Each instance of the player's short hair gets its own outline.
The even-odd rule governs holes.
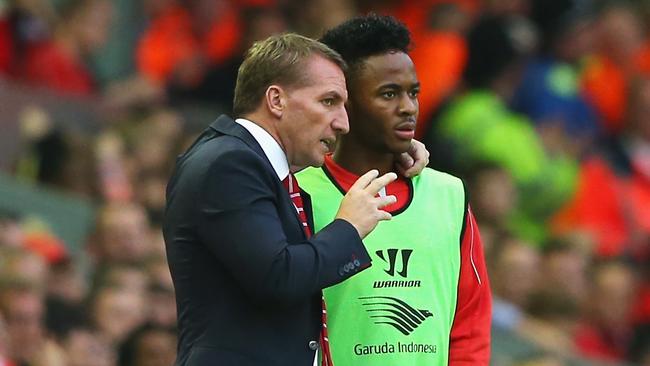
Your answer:
[[[383,16],[374,14],[353,18],[329,30],[321,37],[320,41],[339,53],[349,66],[347,77],[354,76],[356,70],[366,58],[394,51],[409,52],[411,45],[411,38],[410,33],[406,26],[392,16]]]

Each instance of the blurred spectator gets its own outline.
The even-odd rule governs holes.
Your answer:
[[[137,166],[138,176],[152,176],[167,177],[173,167],[168,158],[170,156],[176,152],[179,136],[182,132],[184,122],[182,116],[170,109],[158,109],[153,111],[136,126],[130,126],[130,131],[127,132],[127,138],[129,142],[130,158],[134,159],[133,164]],[[126,152],[122,150],[122,155]]]
[[[111,18],[111,3],[107,0],[64,0],[58,7],[58,16],[52,31],[51,39],[35,42],[28,46],[18,74],[21,79],[32,84],[49,88],[62,93],[70,93],[80,95],[89,95],[96,91],[94,78],[85,63],[85,57],[101,47],[106,40]]]
[[[362,12],[375,11],[379,13],[386,13],[394,16],[406,24],[408,29],[413,33],[417,34],[424,28],[428,27],[431,13],[433,9],[440,6],[445,7],[450,5],[473,18],[477,16],[485,2],[480,0],[417,0],[409,1],[387,0],[380,1],[366,0],[357,1]]]
[[[568,306],[578,309],[585,303],[587,295],[589,282],[588,277],[590,269],[592,247],[582,248],[570,238],[555,238],[545,244],[542,253],[542,266],[540,275],[544,280],[544,296],[557,296],[565,300]]]
[[[242,24],[241,35],[234,51],[233,56],[217,64],[207,64],[202,67],[202,74],[190,83],[179,77],[174,78],[167,86],[167,90],[170,97],[177,101],[191,101],[208,103],[219,111],[231,111],[237,70],[243,59],[243,53],[253,42],[264,39],[273,34],[284,32],[287,27],[287,19],[282,11],[273,7],[261,6],[251,6],[240,9]],[[332,13],[329,10],[322,15]],[[189,70],[196,70],[190,66]]]
[[[152,225],[156,225],[156,230],[162,223],[165,205],[164,197],[165,197],[166,182],[162,175],[145,175],[140,178],[136,188],[136,196],[141,205],[145,208],[148,217]]]
[[[134,203],[123,202],[125,203],[112,203],[105,206],[100,213],[97,225],[97,239],[91,248],[98,263],[131,263],[143,260],[151,251],[148,233],[149,224],[144,209],[140,206]]]
[[[520,331],[523,337],[539,347],[553,354],[568,357],[574,353],[573,335],[577,326],[577,322],[576,318],[580,316],[580,310],[579,306],[566,296],[553,290],[553,289],[543,284],[539,290],[531,296],[531,300],[527,312],[530,317],[522,326]]]
[[[42,108],[35,106],[26,106],[19,117],[20,138],[22,147],[15,164],[15,175],[29,182],[38,183],[74,192],[90,198],[95,192],[95,178],[92,174],[92,155],[88,153],[88,142],[83,141],[81,137],[74,133],[67,133],[56,126],[49,113]]]
[[[591,11],[586,0],[557,0],[550,2],[543,0],[531,0],[531,17],[540,31],[541,39],[541,53],[527,65],[522,81],[514,95],[512,103],[514,109],[527,115],[534,123],[547,150],[556,154],[567,154],[574,157],[581,157],[591,146],[598,135],[599,127],[595,112],[582,95],[580,88],[580,63],[593,49],[593,31]]]
[[[107,339],[112,346],[117,346],[127,338],[129,333],[142,324],[145,320],[146,308],[144,294],[126,289],[107,286],[97,289],[90,301],[90,319],[101,335]]]
[[[235,56],[239,50],[238,48],[244,29],[242,22],[245,18],[243,12],[246,6],[240,2],[229,0],[189,0],[187,2],[193,20],[192,25],[195,34],[198,34],[202,42],[202,48],[209,63],[213,65],[218,65]]]
[[[161,326],[170,327],[175,327],[176,323],[176,307],[175,292],[172,280],[164,253],[159,256],[153,256],[147,261],[146,266],[150,281],[148,289],[148,304],[150,304],[148,313],[150,322]]]
[[[42,292],[45,291],[49,269],[47,264],[44,259],[40,256],[27,250],[22,247],[14,248],[0,248],[0,258],[2,258],[2,266],[0,266],[0,282],[6,281],[20,283],[31,286]]]
[[[72,302],[59,298],[50,296],[45,299],[46,314],[44,321],[44,325],[48,333],[49,334],[59,340],[64,339],[69,332],[81,324],[83,324],[87,315],[82,303]]]
[[[89,328],[81,327],[71,330],[63,341],[63,346],[67,356],[67,366],[117,366],[116,362],[117,358],[116,353],[110,343],[95,331]]]
[[[594,282],[590,290],[585,317],[580,323],[575,335],[575,344],[580,353],[588,357],[608,361],[625,361],[627,353],[628,345],[632,338],[633,332],[630,322],[630,315],[634,298],[636,283],[633,272],[624,264],[616,262],[605,262],[594,269]]]
[[[148,313],[150,322],[157,325],[165,327],[175,327],[177,317],[175,295],[173,287],[159,282],[157,283],[153,283],[148,290],[150,294],[146,301],[149,305]]]
[[[150,279],[146,270],[141,263],[137,262],[122,263],[118,262],[107,262],[97,268],[95,273],[95,277],[93,283],[93,288],[98,288],[109,287],[139,293],[143,293],[147,291],[150,285]]]
[[[0,215],[0,247],[14,247],[14,248],[22,246],[24,239],[24,233],[20,225],[19,217],[17,215],[10,212],[2,212]]]
[[[181,63],[191,61],[200,57],[198,50],[198,42],[193,36],[190,13],[182,6],[180,1],[174,0],[166,0],[164,1],[144,1],[145,11],[150,17],[149,25],[140,39],[137,50],[137,66],[140,73],[151,80],[164,85],[172,76]]]
[[[14,43],[12,26],[7,5],[3,3],[0,7],[0,74],[8,74],[12,68],[14,56]]]
[[[24,110],[20,116],[20,125],[21,139],[24,146],[24,150],[22,154],[17,160],[15,171],[17,175],[29,181],[38,182],[46,184],[53,184],[57,181],[64,164],[68,157],[69,153],[68,147],[64,140],[62,132],[54,128],[54,125],[49,114],[41,108],[37,107],[29,107]]]
[[[594,251],[600,256],[614,256],[627,255],[639,261],[647,261],[650,255],[650,171],[649,167],[650,135],[650,79],[639,79],[630,92],[628,120],[626,127],[620,134],[612,137],[602,144],[597,154],[590,156],[582,165],[576,195],[556,217],[553,226],[555,231],[560,233],[578,230],[583,230],[593,236],[597,246]]]
[[[161,225],[156,219],[152,223],[149,236],[152,249],[149,259],[151,262],[159,264],[152,266],[157,269],[149,268],[149,271],[154,273],[153,278],[167,278],[168,275],[171,282],[171,278],[168,267],[166,267],[166,255]],[[162,264],[157,262],[162,260]],[[157,273],[162,273],[159,277]]]
[[[469,190],[467,191],[472,192],[472,207],[478,221],[482,226],[487,225],[495,229],[503,231],[507,231],[510,219],[514,211],[518,204],[518,192],[511,175],[502,167],[494,163],[477,163],[469,170],[467,182]]]
[[[106,131],[99,136],[95,148],[95,156],[100,189],[104,199],[109,202],[123,202],[132,200],[133,190],[126,163],[124,140],[117,133],[110,131]]]
[[[72,259],[68,258],[50,264],[47,283],[47,292],[48,296],[60,299],[67,302],[76,303],[82,302],[87,289],[87,285],[85,279],[78,266]]]
[[[556,238],[544,245],[539,275],[542,280],[539,286],[532,295],[526,311],[534,320],[527,331],[530,337],[547,350],[563,356],[570,356],[574,350],[572,338],[577,326],[577,321],[587,299],[588,283],[587,274],[590,257],[585,254],[575,238]]]
[[[528,312],[531,307],[546,307],[548,303],[540,303],[540,299],[535,296],[545,287],[541,269],[541,256],[532,244],[513,237],[506,236],[495,242],[489,265],[493,292],[493,328],[501,332],[505,332],[522,338],[539,348],[562,354],[570,354],[572,346],[571,333],[566,333],[554,323],[548,322],[549,318],[535,317]]]
[[[175,329],[158,325],[148,323],[134,330],[120,347],[119,366],[149,366],[172,365],[176,357],[176,338]]]
[[[0,366],[13,366],[9,359],[9,343],[7,331],[5,322],[1,310],[0,312]]]
[[[497,241],[492,251],[489,263],[493,295],[493,314],[492,321],[493,327],[499,328],[514,332],[519,330],[525,317],[524,311],[528,306],[532,293],[538,288],[539,280],[540,256],[533,246],[514,237],[505,237]]]
[[[464,75],[465,88],[443,111],[432,127],[432,133],[425,139],[428,149],[432,151],[432,165],[438,169],[464,172],[476,162],[485,161],[499,165],[511,174],[520,193],[519,203],[510,225],[516,233],[537,243],[545,237],[547,219],[573,193],[577,166],[573,159],[560,151],[548,151],[528,119],[509,110],[506,104],[511,98],[520,79],[523,63],[533,50],[535,37],[530,24],[521,18],[501,16],[483,18],[473,27],[468,36],[469,56]]]
[[[169,109],[156,109],[140,120],[130,125],[125,133],[125,146],[121,146],[112,159],[129,167],[121,171],[127,185],[126,178],[132,183],[130,190],[134,200],[140,203],[146,211],[151,224],[160,225],[165,204],[165,190],[168,176],[171,172],[173,159],[168,158],[177,154],[184,125],[184,120],[179,114]],[[116,179],[112,178],[106,183],[106,187],[113,187],[108,191],[117,191],[115,183],[109,183]],[[108,162],[105,153],[104,164]],[[121,196],[115,192],[114,197]]]
[[[6,322],[9,348],[9,358],[17,364],[63,366],[63,353],[53,341],[47,338],[43,324],[44,311],[43,296],[38,288],[24,283],[16,282],[12,283],[4,283],[0,289],[0,311],[5,317]]]
[[[323,0],[308,0],[297,2],[289,2],[289,18],[292,22],[292,26],[294,30],[303,35],[317,39],[321,37],[325,31],[355,16],[358,12],[356,1],[344,0],[335,0],[331,1]]]
[[[45,300],[46,312],[44,323],[49,333],[61,341],[73,329],[84,323],[87,316],[85,307],[83,302],[86,294],[86,285],[84,279],[77,266],[71,259],[67,259],[51,264],[49,273]]]
[[[25,49],[32,43],[41,41],[49,37],[51,25],[55,16],[52,2],[48,0],[19,1],[3,2],[0,6],[0,75],[13,77],[18,72],[24,56]]]
[[[421,83],[421,90],[418,98],[420,105],[416,138],[421,138],[426,135],[435,112],[443,101],[451,94],[460,83],[467,56],[467,49],[464,34],[469,24],[469,17],[456,2],[441,2],[428,8],[428,21],[420,31],[413,33],[414,48],[410,54],[415,64],[417,73]]]
[[[106,41],[101,48],[92,53],[89,62],[96,81],[102,87],[110,86],[117,80],[133,79],[136,71],[134,52],[139,38],[145,25],[145,17],[143,7],[144,1],[120,0],[111,0],[113,11]]]
[[[640,17],[638,2],[623,1],[606,1],[598,17],[597,28],[595,33],[599,40],[597,53],[587,60],[583,78],[585,91],[600,113],[603,127],[609,134],[615,134],[621,132],[625,123],[630,81],[641,75],[648,76],[650,72],[650,44],[646,38],[644,26]]]
[[[247,2],[223,0],[190,0],[185,2],[174,0],[165,1],[147,1],[144,5],[150,18],[150,22],[139,42],[136,55],[139,73],[166,90],[170,99],[176,103],[180,101],[203,102],[222,110],[230,111],[235,77],[244,50],[254,41],[262,39],[273,33],[277,33],[286,30],[286,22],[280,10],[273,6],[273,2]]]

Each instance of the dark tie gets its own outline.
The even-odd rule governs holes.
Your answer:
[[[307,217],[305,212],[302,198],[300,194],[300,189],[297,181],[291,172],[283,181],[283,183],[288,192],[291,199],[295,207],[307,239],[311,237],[311,230],[307,222]],[[320,337],[321,351],[321,366],[333,366],[331,358],[327,329],[327,315],[325,301],[323,296],[321,296],[322,312],[322,325]]]

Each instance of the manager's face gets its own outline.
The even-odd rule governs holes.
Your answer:
[[[305,60],[301,69],[303,82],[298,86],[286,89],[283,98],[283,109],[282,116],[278,130],[282,145],[285,149],[289,163],[294,169],[310,166],[322,166],[325,154],[333,150],[338,134],[347,133],[349,129],[348,119],[344,105],[347,99],[347,93],[345,79],[343,72],[338,65],[320,55],[314,55]]]

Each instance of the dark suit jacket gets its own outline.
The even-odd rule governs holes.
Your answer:
[[[354,227],[344,220],[336,220],[307,241],[289,195],[259,145],[248,131],[226,116],[221,116],[204,131],[186,153],[180,156],[167,188],[167,205],[163,227],[168,260],[175,287],[178,313],[179,341],[176,365],[222,365],[245,366],[249,365],[308,366],[312,364],[321,324],[321,289],[342,281],[370,264],[370,259]],[[356,259],[360,265],[349,272],[341,269]],[[305,209],[309,213],[309,199],[305,196]]]

